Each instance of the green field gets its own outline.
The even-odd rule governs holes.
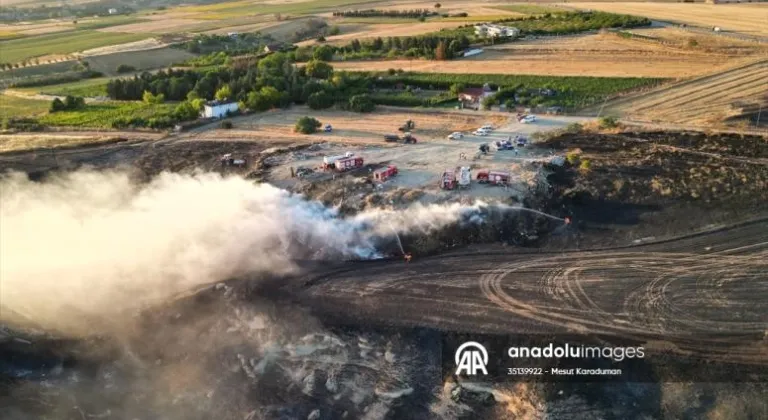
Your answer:
[[[14,63],[35,57],[53,54],[67,54],[94,48],[146,39],[150,35],[144,34],[110,33],[87,30],[79,30],[77,31],[42,35],[6,41],[0,41],[0,62]]]
[[[23,91],[30,92],[34,92],[47,95],[63,96],[72,95],[70,96],[91,97],[106,96],[106,85],[110,78],[96,78],[92,79],[87,79],[74,82],[66,83],[55,85],[30,88],[23,89]]]
[[[39,115],[47,112],[49,108],[50,104],[48,101],[33,99],[21,98],[9,95],[1,94],[0,97],[0,119],[27,117]]]
[[[166,117],[170,115],[176,105],[167,103],[154,105],[149,105],[142,102],[105,102],[96,104],[88,104],[83,110],[65,111],[44,115],[38,119],[40,124],[52,126],[86,127],[99,128],[112,128],[112,122],[118,119],[124,118],[128,119],[139,118],[145,119]]]

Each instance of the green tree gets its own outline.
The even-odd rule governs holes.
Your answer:
[[[177,106],[173,111],[173,115],[175,119],[182,121],[192,120],[198,118],[199,114],[199,110],[195,108],[195,106],[192,102],[188,101],[184,101]]]
[[[450,86],[449,90],[451,95],[454,96],[458,96],[465,88],[465,84],[455,83]]]
[[[300,133],[307,134],[311,134],[317,131],[317,130],[322,124],[317,119],[310,117],[306,116],[300,118],[295,125],[295,131]]]
[[[224,101],[228,99],[232,96],[232,93],[230,88],[229,85],[225,85],[216,91],[215,95],[215,99],[220,101]]]
[[[153,95],[150,91],[144,91],[142,98],[143,102],[147,104],[161,104],[165,101],[165,96],[162,94]]]
[[[313,57],[315,60],[326,61],[331,61],[333,58],[334,48],[328,45],[324,45],[315,49],[313,53]]]
[[[372,112],[375,108],[375,104],[371,98],[365,94],[360,95],[356,95],[352,96],[349,100],[349,109],[356,112]]]
[[[307,63],[305,70],[307,76],[314,78],[321,79],[326,79],[330,78],[333,72],[333,67],[327,63],[319,60],[313,59]]]
[[[324,91],[321,91],[310,94],[307,100],[307,105],[312,109],[318,110],[330,108],[334,103],[334,99],[331,95]]]
[[[49,111],[51,113],[62,111],[66,109],[65,104],[59,98],[55,98],[52,102],[50,106]]]

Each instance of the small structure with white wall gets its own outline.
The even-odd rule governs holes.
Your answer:
[[[108,8],[108,14],[113,15],[117,14],[118,13],[118,9],[114,8],[110,8],[109,10]]]
[[[202,115],[203,118],[221,118],[225,117],[229,114],[237,112],[239,109],[239,104],[236,102],[232,102],[212,101],[205,104],[203,108]]]

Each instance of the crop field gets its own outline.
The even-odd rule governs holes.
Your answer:
[[[511,4],[513,5],[493,6],[500,10],[518,13],[520,14],[531,15],[562,12],[568,9],[558,8],[560,7],[545,6],[534,4]]]
[[[0,118],[4,119],[9,118],[13,118],[33,116],[45,113],[48,111],[50,104],[48,101],[34,99],[22,98],[10,95],[0,94]]]
[[[135,67],[137,71],[162,68],[170,66],[175,63],[183,62],[195,56],[195,55],[181,49],[168,47],[134,51],[120,52],[112,54],[105,54],[86,57],[92,69],[111,76],[119,76],[115,69],[122,64],[127,64]]]
[[[69,95],[73,96],[92,97],[106,96],[106,85],[109,79],[107,78],[94,78],[56,85],[22,89],[23,91],[40,93],[44,95],[65,96]]]
[[[88,104],[83,110],[69,111],[65,111],[44,115],[38,119],[41,124],[53,126],[83,127],[104,128],[112,128],[112,122],[121,118],[143,118],[145,119],[162,117],[170,115],[176,105],[172,104],[162,104],[150,105],[140,102],[104,102],[96,104]]]
[[[425,34],[438,31],[445,28],[454,28],[466,24],[461,22],[428,21],[421,23],[380,24],[357,25],[348,32],[340,35],[327,37],[326,43],[337,45],[343,45],[355,39],[366,39],[380,37],[387,37],[395,35],[400,36],[409,36]],[[296,44],[300,46],[317,44],[315,40],[309,40],[298,43]]]
[[[68,54],[93,48],[145,39],[149,35],[141,34],[107,33],[86,30],[55,34],[50,34],[6,41],[0,41],[0,61],[13,63],[32,58],[55,54]]]
[[[635,119],[650,121],[663,121],[684,124],[688,123],[705,125],[720,123],[727,118],[741,113],[741,106],[760,103],[768,107],[768,90],[765,85],[768,78],[768,60],[763,60],[753,64],[712,75],[695,79],[655,90],[642,95],[618,100],[606,106],[606,111],[625,115]]]
[[[155,15],[150,19],[146,19],[139,21],[122,25],[103,27],[99,32],[114,33],[123,33],[144,34],[142,33],[159,34],[184,32],[201,24],[207,22],[202,19],[169,19],[161,15]]]
[[[328,11],[332,11],[336,8],[354,5],[363,5],[367,3],[375,3],[375,1],[355,0],[307,0],[309,1],[277,3],[269,4],[265,2],[251,1],[241,1],[229,2],[198,6],[191,6],[181,7],[175,10],[189,14],[190,18],[203,19],[225,19],[241,17],[246,15],[261,14],[285,14],[304,15]]]
[[[719,26],[726,31],[742,32],[754,35],[768,36],[768,4],[717,4],[689,3],[646,3],[624,2],[579,2],[566,4],[570,7],[598,10],[616,13],[644,16],[654,19],[669,21],[679,23],[685,23],[707,27]]]
[[[429,73],[468,74],[508,74],[558,76],[577,76],[588,75],[598,77],[651,77],[674,78],[703,74],[733,65],[730,61],[724,62],[720,56],[691,56],[619,54],[613,56],[609,53],[582,55],[576,53],[548,52],[541,51],[528,53],[519,51],[490,50],[481,55],[465,59],[445,61],[399,59],[395,60],[357,61],[333,62],[334,69],[352,71],[386,71],[390,69]]]

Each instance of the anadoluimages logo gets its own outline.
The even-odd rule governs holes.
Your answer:
[[[488,353],[484,346],[474,341],[470,341],[462,344],[455,352],[455,362],[457,366],[456,375],[464,373],[467,375],[476,375],[479,370],[485,375],[488,375],[486,367],[488,363]]]

